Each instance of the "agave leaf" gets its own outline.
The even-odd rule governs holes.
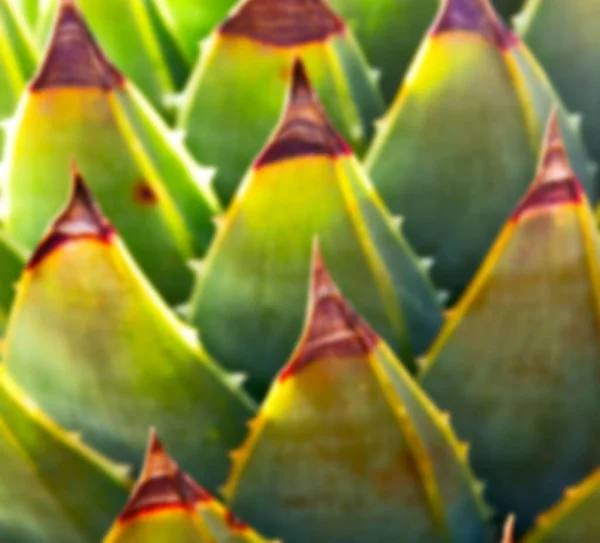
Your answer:
[[[148,447],[144,466],[137,483],[125,507],[103,542],[108,543],[164,543],[168,542],[187,543],[216,543],[195,510],[195,502],[197,498],[185,475],[174,461],[168,456],[156,434],[152,431]]]
[[[360,310],[410,364],[413,353],[425,350],[440,326],[441,314],[433,289],[372,189],[357,161],[332,127],[312,90],[302,64],[295,64],[291,95],[280,126],[248,175],[224,218],[205,261],[190,307],[191,321],[200,328],[207,348],[228,368],[249,373],[252,390],[263,393],[293,349],[303,323],[312,242],[315,235],[320,237],[324,253],[332,261],[332,272]]]
[[[119,470],[63,431],[43,415],[38,408],[17,389],[2,371],[0,375],[0,539],[6,543],[96,543],[106,530],[125,498],[129,481]]]
[[[172,33],[178,42],[189,63],[194,63],[197,59],[200,47],[200,40],[204,39],[225,17],[230,9],[234,6],[237,0],[213,0],[200,4],[191,2],[187,0],[155,0],[158,9],[165,21],[165,26],[172,29]]]
[[[74,157],[89,178],[109,216],[122,234],[136,259],[163,295],[172,303],[180,303],[189,296],[192,280],[187,261],[206,247],[213,232],[212,216],[220,209],[212,190],[204,181],[206,176],[170,134],[167,127],[140,94],[109,62],[93,40],[80,13],[72,2],[62,2],[53,37],[41,68],[21,102],[14,124],[6,158],[7,180],[7,230],[20,244],[31,249],[36,245],[50,221],[61,208],[68,193],[69,164]]]
[[[4,120],[13,114],[21,94],[28,79],[32,74],[35,68],[37,56],[31,35],[23,19],[8,0],[0,0],[0,120]],[[0,128],[0,158],[2,153],[5,137],[4,129]]]
[[[142,456],[148,428],[155,424],[171,446],[181,451],[183,466],[212,489],[223,481],[228,468],[227,452],[239,442],[245,433],[245,422],[253,410],[251,404],[204,352],[197,341],[169,310],[140,273],[111,226],[101,214],[80,177],[76,175],[73,193],[66,209],[56,220],[32,256],[20,283],[7,330],[5,363],[9,373],[49,414],[67,428],[81,430],[89,443],[113,458],[135,464]]]
[[[318,541],[353,543],[361,541],[394,542],[480,542],[488,541],[484,518],[484,508],[477,493],[460,444],[455,438],[445,418],[425,396],[382,340],[353,311],[332,282],[318,250],[314,258],[309,309],[305,330],[291,360],[279,375],[251,428],[251,432],[242,448],[234,453],[234,467],[224,491],[228,505],[268,535],[281,535],[287,543]]]
[[[10,309],[12,305],[15,294],[15,286],[23,271],[26,258],[22,251],[11,242],[4,233],[0,233],[0,333],[3,334],[7,321]]]
[[[472,277],[505,220],[524,193],[534,174],[545,122],[556,100],[555,94],[542,71],[526,49],[502,23],[487,0],[445,0],[434,25],[424,42],[391,109],[379,125],[379,130],[366,161],[374,183],[393,213],[405,216],[405,234],[419,253],[434,257],[436,265],[431,272],[437,284],[450,291],[453,300],[461,293]],[[566,114],[561,107],[561,123],[573,165],[593,202],[596,198],[595,184],[585,150]]]
[[[365,62],[354,39],[340,18],[321,0],[309,2],[302,0],[245,0],[204,43],[201,56],[185,93],[178,125],[186,134],[186,143],[199,161],[217,167],[215,186],[222,201],[229,202],[248,167],[267,139],[278,118],[289,83],[293,61],[297,56],[303,60],[334,124],[356,150],[363,150],[370,139],[373,121],[382,113],[382,101],[374,83],[369,77]]]
[[[600,344],[598,336],[600,282],[599,277],[600,240],[587,198],[569,163],[555,114],[550,123],[538,174],[532,186],[502,231],[470,287],[452,313],[428,357],[423,379],[424,388],[441,407],[450,411],[458,434],[473,444],[472,460],[475,471],[489,483],[489,499],[503,516],[513,512],[517,514],[517,532],[522,533],[539,512],[551,505],[560,495],[565,486],[579,480],[597,466],[600,456],[597,445],[600,434],[599,371]]]
[[[523,543],[568,543],[580,541],[596,541],[600,536],[600,520],[597,513],[600,502],[600,470],[597,470],[578,485],[567,489],[562,500],[541,516],[538,520],[535,527],[523,538]]]
[[[375,3],[371,0],[329,0],[330,4],[344,19],[352,29],[370,62],[380,73],[380,84],[383,95],[388,102],[393,99],[404,74],[419,45],[422,37],[434,16],[440,0],[379,0]]]
[[[47,0],[43,12],[38,32],[41,43],[45,42],[55,24],[56,14],[60,15],[66,4],[79,6],[94,33],[108,56],[135,84],[155,107],[167,116],[171,115],[166,98],[181,89],[189,72],[188,65],[168,29],[162,26],[162,20],[154,9],[155,0]]]
[[[600,32],[600,2],[596,0],[573,0],[566,2],[558,0],[532,1],[526,3],[523,13],[517,18],[516,25],[517,29],[543,65],[569,108],[582,114],[584,118],[582,129],[591,152],[596,161],[600,161],[600,124],[597,120],[600,116],[600,104],[597,99],[600,88],[600,78],[595,77],[596,68],[600,62],[600,53],[597,46],[598,33]]]

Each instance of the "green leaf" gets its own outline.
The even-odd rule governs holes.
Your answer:
[[[384,97],[388,102],[393,99],[404,75],[418,47],[423,35],[432,21],[440,0],[376,0],[329,0],[330,4],[346,21],[355,34],[371,64],[380,74],[380,84]]]
[[[190,295],[192,275],[187,263],[206,249],[214,229],[212,217],[220,208],[207,181],[207,174],[198,167],[143,97],[109,62],[93,40],[80,13],[69,1],[63,3],[42,67],[21,102],[14,124],[6,160],[8,205],[6,230],[18,243],[30,249],[35,247],[47,226],[63,205],[68,193],[69,165],[74,158],[90,181],[110,219],[115,223],[140,266],[170,303],[181,303]]]
[[[435,283],[450,292],[454,301],[459,296],[471,279],[504,222],[525,192],[534,173],[543,133],[543,127],[557,98],[544,73],[528,51],[500,21],[487,0],[448,0],[443,6],[436,21],[418,54],[391,109],[380,123],[378,134],[365,161],[375,185],[393,213],[405,216],[405,234],[419,254],[434,257],[435,263],[432,273]],[[561,109],[561,124],[574,167],[594,203],[596,198],[596,188],[585,150],[565,112]]]
[[[596,77],[596,68],[600,62],[600,52],[597,46],[598,33],[600,32],[600,2],[596,0],[573,0],[566,2],[558,0],[532,1],[526,3],[523,12],[516,21],[517,29],[543,65],[569,108],[583,115],[582,129],[594,159],[600,162],[600,104],[597,99],[600,89],[600,77]]]
[[[172,29],[172,33],[187,57],[188,62],[193,63],[197,60],[200,49],[200,43],[226,16],[228,12],[235,4],[237,0],[213,0],[199,4],[185,0],[155,0],[158,10],[162,15],[166,26]]]
[[[354,156],[330,124],[311,87],[301,63],[296,63],[289,102],[278,129],[244,181],[234,201],[226,213],[202,268],[191,304],[190,321],[200,329],[205,345],[225,367],[249,373],[251,389],[262,394],[292,351],[303,325],[311,249],[314,237],[318,235],[325,255],[332,262],[332,272],[358,308],[410,365],[414,353],[422,353],[430,344],[442,321],[441,312],[431,285],[383,206]]]
[[[597,466],[600,456],[597,444],[600,427],[600,381],[598,324],[600,317],[600,241],[593,215],[581,185],[569,163],[555,114],[550,123],[538,174],[532,186],[502,231],[469,288],[453,311],[428,357],[422,380],[424,388],[441,407],[450,411],[458,434],[473,445],[472,461],[474,469],[489,485],[488,498],[503,517],[513,512],[517,517],[517,532],[522,533],[539,512],[550,506],[561,494],[564,487],[579,480]]]
[[[149,426],[156,426],[170,446],[181,452],[181,461],[185,468],[212,490],[224,480],[229,465],[227,454],[246,434],[245,422],[253,412],[253,405],[205,353],[194,334],[171,313],[134,264],[112,227],[101,214],[80,178],[77,174],[69,205],[56,220],[34,253],[21,280],[6,334],[5,364],[10,375],[49,414],[65,427],[82,431],[87,442],[112,458],[134,464],[141,458]]]
[[[0,334],[3,335],[4,331],[15,294],[15,289],[17,282],[22,274],[25,262],[25,256],[20,249],[15,246],[7,237],[4,233],[0,232]]]
[[[20,96],[25,87],[27,80],[33,73],[37,60],[37,53],[33,44],[33,39],[20,13],[15,10],[11,2],[4,1],[0,3],[0,122],[13,115]],[[5,139],[5,129],[0,127],[0,157],[1,157]]]
[[[186,143],[199,161],[217,168],[215,187],[223,202],[229,202],[244,174],[272,131],[284,102],[294,59],[302,59],[335,126],[356,150],[363,151],[373,132],[373,122],[383,111],[383,104],[356,42],[341,19],[330,10],[323,0],[318,0],[308,3],[302,0],[292,0],[284,3],[277,0],[244,0],[205,42],[201,56],[185,91],[178,127],[185,132]]]
[[[6,376],[3,370],[0,374],[0,538],[6,543],[96,543],[107,529],[126,496],[129,482],[117,467],[113,466],[86,447],[75,437],[67,434],[44,416],[40,411]]]
[[[244,445],[233,454],[234,467],[224,491],[229,506],[268,535],[280,535],[288,543],[319,541],[351,543],[369,541],[384,543],[407,541],[478,543],[490,541],[486,528],[485,511],[466,463],[466,448],[456,440],[445,415],[437,410],[375,332],[355,314],[332,282],[319,252],[314,257],[310,302],[306,326],[295,352],[273,385]]]

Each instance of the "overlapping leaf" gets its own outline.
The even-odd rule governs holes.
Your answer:
[[[137,261],[160,291],[170,302],[179,303],[186,299],[191,289],[192,275],[187,263],[193,256],[202,253],[213,233],[212,215],[219,209],[216,199],[206,182],[207,176],[172,137],[166,126],[138,92],[109,62],[94,41],[74,3],[63,1],[43,64],[23,98],[13,125],[6,161],[7,177],[7,231],[17,242],[30,249],[35,246],[52,218],[58,213],[68,193],[69,166],[73,157],[88,177],[101,203],[121,233]]]
[[[278,119],[289,83],[293,61],[297,56],[302,59],[335,126],[355,149],[363,150],[370,139],[373,121],[382,113],[382,102],[357,44],[342,20],[328,7],[324,0],[243,0],[234,12],[213,33],[203,46],[202,54],[185,93],[178,127],[185,132],[185,140],[194,155],[201,161],[217,168],[215,188],[225,204],[231,199],[245,172],[266,141]]]
[[[566,486],[575,483],[596,467],[600,459],[598,440],[600,436],[600,342],[598,326],[600,315],[600,239],[587,198],[568,161],[555,116],[550,125],[539,172],[534,183],[503,230],[479,271],[473,283],[451,315],[429,356],[423,379],[424,388],[442,408],[450,411],[458,434],[472,443],[474,469],[488,484],[488,498],[504,517],[516,512],[518,532],[522,532],[540,512],[557,500]]]
[[[526,48],[502,23],[487,0],[445,0],[434,25],[424,41],[391,109],[379,125],[379,131],[367,158],[367,167],[377,188],[392,211],[405,217],[405,233],[417,252],[434,258],[433,277],[437,284],[451,291],[454,300],[469,282],[506,218],[525,192],[534,173],[545,122],[556,99],[555,93],[538,65]],[[594,203],[597,196],[585,150],[565,114],[561,109],[561,124],[574,167]]]
[[[311,87],[301,63],[296,63],[289,102],[278,130],[248,175],[224,218],[202,268],[190,310],[191,321],[199,328],[206,346],[226,367],[247,372],[254,391],[263,392],[292,352],[303,324],[311,248],[314,236],[320,237],[324,254],[331,261],[332,272],[360,311],[410,365],[414,353],[423,353],[441,325],[441,313],[432,287],[378,198],[356,159],[330,124]]]
[[[597,98],[600,91],[600,77],[596,76],[597,67],[600,63],[600,51],[596,44],[600,28],[600,2],[596,0],[571,0],[567,2],[560,0],[531,0],[525,4],[523,12],[516,21],[517,29],[543,65],[569,108],[583,115],[582,128],[584,135],[595,160],[600,161],[600,103]]]
[[[440,542],[481,543],[489,540],[486,532],[483,507],[466,464],[466,451],[455,438],[445,416],[437,410],[374,331],[355,314],[332,282],[321,256],[317,252],[314,262],[309,311],[305,330],[294,354],[273,385],[257,417],[251,425],[251,433],[242,448],[233,454],[234,467],[224,491],[228,505],[267,535],[279,535],[288,543],[319,541],[351,543],[365,541],[390,542]]]
[[[5,363],[8,372],[43,409],[65,427],[83,432],[88,443],[115,459],[135,464],[142,456],[148,429],[152,424],[160,430],[168,444],[178,451],[184,467],[211,489],[222,483],[228,469],[227,453],[245,436],[245,421],[254,409],[242,393],[203,351],[194,335],[177,320],[140,273],[113,229],[97,208],[80,177],[76,176],[73,193],[67,208],[56,220],[34,253],[21,280],[6,334]]]
[[[76,437],[67,434],[44,416],[37,407],[16,388],[2,370],[0,378],[0,538],[4,543],[96,543],[106,530],[125,499],[129,482],[119,470],[81,444]]]

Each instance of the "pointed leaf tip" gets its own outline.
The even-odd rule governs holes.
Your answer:
[[[316,94],[313,89],[303,63],[299,60],[295,60],[290,92],[284,116],[276,133],[255,164],[255,168],[300,156],[328,156],[332,158],[352,153],[350,148],[334,128],[328,118]]]
[[[343,32],[346,28],[343,20],[334,13],[324,0],[248,0],[221,25],[220,30],[221,34],[242,36],[254,40],[268,44],[283,47],[290,47],[317,41],[324,41],[332,35]]]
[[[367,324],[354,312],[333,281],[326,267],[320,250],[317,246],[314,251],[307,323],[301,340],[290,362],[280,375],[280,380],[283,381],[298,373],[312,362],[328,357],[343,358],[358,357],[370,354],[378,344],[379,338]]]
[[[193,495],[187,490],[188,484],[184,475],[175,461],[168,455],[156,433],[153,429],[150,436],[144,465],[139,479],[126,505],[119,517],[120,522],[132,520],[142,515],[156,511],[175,508],[192,510],[194,506]]]
[[[30,89],[36,91],[59,87],[92,87],[109,90],[122,84],[124,80],[123,76],[109,61],[99,47],[89,30],[81,13],[73,0],[62,0],[59,6],[52,35],[43,61],[37,74],[32,81]]]
[[[555,110],[550,117],[545,134],[538,171],[536,176],[529,190],[513,214],[512,221],[520,219],[523,214],[533,209],[547,208],[558,205],[578,203],[582,201],[583,189],[572,168],[560,129],[558,112]]]
[[[77,170],[73,168],[72,187],[71,194],[65,208],[54,221],[29,260],[28,269],[32,269],[57,248],[72,240],[84,238],[92,238],[109,243],[115,230],[102,213],[86,185],[84,179]]]
[[[503,23],[488,0],[444,0],[437,19],[432,29],[434,35],[442,34],[446,32],[463,31],[479,34],[501,49],[508,49],[515,43],[516,37]]]

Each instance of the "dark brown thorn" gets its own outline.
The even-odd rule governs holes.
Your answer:
[[[512,220],[517,221],[524,214],[534,209],[548,208],[558,205],[579,203],[582,199],[583,189],[572,168],[560,130],[558,110],[555,108],[550,116],[545,135],[537,174],[529,190],[512,215]]]
[[[59,214],[50,227],[31,257],[27,267],[31,269],[38,265],[42,260],[57,248],[70,241],[85,238],[96,239],[106,243],[110,242],[115,230],[101,212],[85,183],[81,175],[73,164],[72,169],[72,190],[66,208]]]
[[[226,35],[241,36],[270,45],[285,47],[292,47],[312,42],[325,41],[331,36],[345,31],[345,25],[342,19],[334,13],[324,0],[247,0],[241,7],[226,19],[219,29],[220,33]]]
[[[350,149],[343,139],[332,126],[317,96],[312,87],[303,64],[299,59],[294,62],[291,87],[285,112],[276,133],[255,163],[255,169],[280,161],[302,156],[328,156],[332,158],[352,153]]]
[[[74,0],[61,0],[59,5],[52,35],[43,61],[38,72],[31,83],[30,88],[33,92],[58,87],[90,87],[109,90],[119,86],[124,82],[124,77],[109,61],[99,47],[90,32]]]
[[[280,380],[285,380],[300,372],[312,362],[326,358],[353,358],[369,355],[377,346],[379,339],[373,330],[354,312],[333,281],[326,267],[319,246],[315,244],[312,267],[308,317],[303,336],[290,361],[280,375]]]
[[[178,465],[166,452],[155,431],[152,429],[150,436],[143,469],[138,481],[125,507],[118,518],[122,522],[129,521],[145,514],[159,511],[177,509],[193,511],[195,503],[189,490],[185,475],[180,469]]]
[[[442,6],[431,31],[434,36],[448,32],[463,31],[479,34],[501,49],[510,49],[518,40],[502,21],[488,0],[444,0]]]

